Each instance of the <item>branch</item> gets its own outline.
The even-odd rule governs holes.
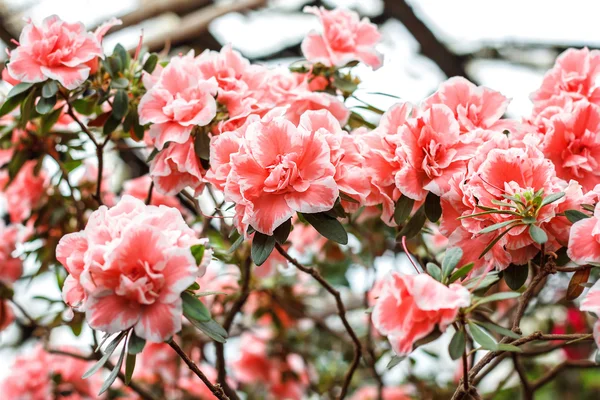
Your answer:
[[[229,400],[229,398],[224,392],[222,388],[219,384],[213,385],[210,381],[198,367],[176,343],[172,340],[168,342],[169,344],[186,364],[192,372],[196,374],[216,397],[221,400]]]
[[[536,381],[532,383],[531,387],[534,392],[549,382],[555,377],[563,370],[572,368],[576,369],[593,368],[598,368],[598,364],[588,360],[577,360],[573,361],[565,361],[558,365],[552,369],[545,375],[540,378]]]
[[[524,400],[533,400],[533,391],[529,382],[527,378],[526,373],[522,364],[517,354],[512,352],[512,358],[515,369],[516,370],[521,381],[521,385],[523,390],[523,396]]]
[[[301,264],[295,259],[289,255],[285,249],[277,242],[275,246],[279,253],[297,268],[302,271],[310,275],[321,284],[321,286],[335,298],[338,310],[338,314],[346,330],[350,336],[354,345],[354,355],[353,360],[347,372],[344,380],[339,398],[341,400],[345,398],[353,375],[359,364],[361,357],[362,349],[362,345],[353,329],[347,321],[345,307],[339,291],[334,288],[331,284],[320,275],[319,271],[312,267],[308,267]]]

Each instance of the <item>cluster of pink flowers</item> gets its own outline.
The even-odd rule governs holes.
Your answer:
[[[182,309],[181,293],[203,273],[205,265],[198,266],[190,251],[192,245],[204,243],[186,223],[177,209],[164,206],[148,206],[142,201],[130,196],[124,196],[113,208],[102,206],[90,216],[85,230],[66,235],[61,239],[56,251],[57,258],[69,273],[63,288],[63,296],[66,303],[80,311],[85,311],[87,320],[91,327],[110,333],[120,332],[133,327],[138,336],[152,342],[164,342],[181,329]]]

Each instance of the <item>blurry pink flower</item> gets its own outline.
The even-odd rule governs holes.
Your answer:
[[[103,58],[102,48],[99,41],[94,34],[86,31],[82,23],[69,23],[62,21],[57,15],[45,18],[40,27],[29,21],[21,33],[19,46],[11,51],[9,64],[7,68],[12,77],[23,82],[33,83],[42,82],[48,79],[58,80],[65,88],[72,90],[81,85],[88,77],[90,73],[90,68],[87,63],[98,57]]]
[[[177,383],[177,387],[184,391],[195,399],[204,400],[210,400],[215,398],[210,389],[206,385],[198,383],[198,377],[186,368],[182,370],[182,371]],[[218,376],[216,369],[209,364],[203,362],[198,364],[198,366],[201,370],[211,382],[216,383]],[[228,379],[228,385],[234,389],[237,385],[230,379]]]
[[[14,225],[6,226],[3,221],[0,221],[0,283],[7,285],[11,284],[21,277],[22,273],[22,260],[13,256],[19,237],[20,230],[18,226]]]
[[[551,103],[556,96],[567,95],[575,102],[586,99],[591,103],[600,105],[600,87],[598,84],[598,79],[600,72],[600,51],[584,48],[582,49],[569,49],[562,53],[556,60],[554,67],[545,74],[541,87],[530,96],[537,110],[544,109],[546,105]]]
[[[477,128],[495,130],[497,125],[501,123],[500,119],[506,110],[510,100],[500,93],[485,87],[475,85],[463,77],[453,77],[444,82],[434,94],[425,100],[421,106],[421,110],[425,111],[438,104],[446,105],[453,113],[456,120],[458,121],[461,133],[469,132]]]
[[[382,388],[382,400],[409,400],[413,397],[410,394],[411,390],[405,387],[395,387],[387,386]],[[350,398],[350,400],[378,400],[378,390],[377,386],[364,386],[355,391],[353,395]]]
[[[32,210],[43,202],[45,192],[48,182],[48,177],[46,171],[42,169],[36,173],[35,169],[38,161],[34,160],[30,160],[25,162],[12,182],[8,183],[8,174],[3,174],[0,178],[0,193],[5,197],[11,222],[15,223],[22,222],[31,216]]]
[[[596,263],[600,263],[600,203],[598,203],[595,208],[593,217],[583,219],[575,223],[571,228],[568,246],[568,254],[571,260],[579,264],[586,264],[591,262]]]
[[[180,330],[182,313],[180,294],[204,271],[205,265],[198,266],[188,248],[203,241],[195,238],[195,232],[187,226],[178,210],[163,206],[146,206],[143,201],[125,195],[115,207],[109,208],[102,206],[91,215],[84,231],[65,235],[60,241],[56,250],[57,258],[71,274],[70,284],[64,286],[64,296],[68,303],[86,311],[86,318],[91,327],[110,333],[118,332],[133,327],[137,335],[151,342],[162,342]]]
[[[123,185],[123,195],[129,195],[145,202],[148,197],[149,190],[152,180],[148,174],[140,177],[126,181]],[[182,214],[186,211],[182,206],[181,202],[175,197],[162,194],[158,191],[153,190],[150,204],[156,206],[162,205],[178,209]]]
[[[148,135],[155,140],[155,146],[158,150],[162,150],[166,142],[170,142],[182,144],[187,142],[194,127],[207,125],[212,121],[216,114],[217,107],[215,99],[218,87],[215,79],[205,79],[192,54],[172,58],[168,66],[163,69],[158,80],[142,98],[138,107],[141,125],[152,123]]]
[[[560,114],[550,120],[548,132],[543,136],[542,148],[544,155],[554,163],[557,176],[566,180],[573,179],[578,181],[586,191],[592,190],[600,181],[600,107],[583,100],[576,104],[573,111]]]
[[[360,19],[356,12],[344,9],[327,10],[322,7],[305,7],[303,11],[318,16],[323,26],[323,34],[312,31],[306,36],[301,45],[303,53],[307,60],[314,63],[320,63],[326,66],[342,67],[352,61],[360,61],[376,69],[382,65],[382,55],[375,50],[375,45],[379,42],[381,35],[378,31],[376,25],[372,24],[367,18]]]
[[[460,307],[466,307],[470,305],[470,294],[468,290],[459,284],[451,284],[448,288],[427,274],[411,275],[405,275],[398,273],[393,273],[386,281],[376,302],[372,315],[373,324],[381,334],[387,336],[396,354],[405,355],[411,352],[416,341],[426,336],[434,330],[436,326],[443,332],[455,319]]]
[[[179,359],[177,355],[167,343],[147,343],[144,348],[138,359],[138,368],[135,368],[134,379],[138,379],[150,384],[161,383],[168,387],[175,385],[177,383],[178,375]]]
[[[580,306],[580,310],[582,311],[594,313],[596,316],[600,316],[600,280],[598,280],[589,290],[584,298],[581,302]],[[600,318],[594,323],[593,333],[596,344],[600,349]]]
[[[334,179],[335,168],[331,162],[329,147],[322,133],[308,131],[301,127],[297,127],[281,117],[252,122],[246,130],[243,148],[232,161],[232,168],[225,189],[226,200],[235,202],[240,208],[235,209],[243,224],[248,224],[261,233],[272,235],[274,230],[296,212],[313,213],[331,210],[339,194],[338,188]]]
[[[200,163],[195,151],[193,138],[189,138],[188,141],[182,144],[176,143],[170,143],[168,147],[157,154],[150,164],[150,174],[155,184],[156,191],[165,195],[175,195],[188,186],[193,189],[196,195],[200,194],[204,188],[203,176],[206,172]]]
[[[107,21],[106,21],[97,27],[93,34],[96,38],[99,43],[102,44],[103,38],[113,26],[122,25],[122,21],[114,17]],[[90,68],[90,74],[96,73],[99,63],[99,59],[96,57],[86,63]]]
[[[459,125],[451,111],[446,105],[434,104],[421,115],[416,118],[408,120],[406,124],[401,127],[399,132],[402,154],[398,157],[404,157],[405,162],[402,168],[395,176],[395,184],[403,194],[415,200],[424,200],[428,191],[440,196],[448,189],[448,182],[451,176],[465,169],[468,160],[473,156],[479,142],[471,135],[460,135]]]

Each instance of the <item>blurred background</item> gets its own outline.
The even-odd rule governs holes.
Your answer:
[[[512,100],[508,110],[508,117],[518,118],[531,112],[529,94],[539,87],[543,74],[553,65],[555,57],[568,47],[600,48],[600,0],[506,0],[498,2],[471,0],[324,0],[320,1],[278,0],[0,0],[0,66],[8,59],[4,49],[14,47],[10,42],[17,39],[27,17],[37,22],[55,13],[68,22],[81,21],[91,30],[112,17],[120,18],[124,23],[112,29],[103,42],[108,55],[118,42],[133,51],[143,33],[143,43],[149,50],[171,55],[194,49],[197,54],[206,49],[217,50],[228,42],[253,62],[286,65],[301,58],[300,43],[309,30],[319,28],[317,18],[301,11],[305,5],[341,6],[353,9],[378,24],[383,35],[379,48],[384,55],[384,66],[377,71],[359,65],[354,71],[363,80],[356,95],[375,106],[386,108],[396,100],[375,93],[388,93],[416,103],[433,92],[448,77],[460,75],[501,92]],[[454,379],[455,363],[448,359],[433,359],[425,347],[417,352],[417,366],[404,365],[393,370],[385,379],[397,383],[408,368],[418,375],[428,375],[442,383]],[[36,300],[35,295],[61,299],[53,276],[41,276],[32,284],[26,280],[18,282],[16,292],[34,317],[52,312],[47,302]],[[4,377],[16,350],[6,346],[14,341],[19,329],[14,327],[0,334],[0,380]],[[52,340],[58,343],[91,343],[91,333],[86,329],[77,339],[67,326],[54,330]],[[406,261],[402,256],[379,259],[378,273],[384,274],[392,268],[405,268]],[[359,291],[364,280],[359,271],[349,269],[348,278],[352,290]],[[598,386],[598,372],[585,370],[583,381]],[[564,394],[573,381],[580,385],[581,379],[571,380],[566,373],[559,383]],[[565,320],[565,311],[551,307],[552,319]],[[492,374],[482,383],[490,388],[496,388],[498,378]],[[553,398],[551,385],[543,398]],[[434,345],[439,349],[448,346],[440,340]],[[551,303],[552,292],[544,296]]]

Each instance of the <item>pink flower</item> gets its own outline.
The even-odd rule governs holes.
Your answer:
[[[58,16],[54,15],[45,19],[40,27],[29,21],[21,33],[19,46],[11,52],[8,70],[12,77],[23,82],[33,83],[42,82],[48,79],[57,80],[67,89],[72,90],[81,85],[88,77],[90,73],[90,67],[86,64],[98,57],[103,58],[102,48],[99,41],[95,35],[86,31],[82,23],[69,23],[62,21]]]
[[[593,217],[583,219],[575,223],[571,228],[568,246],[568,254],[571,260],[579,264],[596,263],[600,263],[600,203],[598,203],[595,208]]]
[[[465,169],[468,159],[472,157],[477,147],[477,143],[472,135],[460,135],[459,124],[454,118],[451,110],[445,105],[434,104],[419,117],[408,120],[406,124],[401,127],[399,132],[401,147],[405,161],[403,166],[395,178],[396,185],[403,194],[415,200],[424,200],[428,191],[440,196],[448,189],[448,182],[451,176]]]
[[[537,110],[542,109],[551,104],[555,97],[563,95],[567,95],[575,102],[586,99],[591,103],[600,105],[600,92],[598,84],[598,77],[600,73],[600,52],[596,50],[591,51],[586,48],[581,49],[569,49],[564,52],[557,58],[554,66],[544,77],[541,87],[531,95],[531,99],[534,103]]]
[[[147,343],[144,348],[138,359],[138,368],[135,369],[134,379],[139,379],[151,384],[159,382],[168,387],[176,385],[178,377],[178,356],[168,344],[164,343]]]
[[[63,289],[63,294],[67,303],[86,311],[86,320],[92,328],[111,333],[122,331],[133,327],[137,335],[152,342],[163,342],[181,329],[182,308],[180,295],[204,270],[204,264],[199,269],[188,247],[203,242],[195,237],[195,232],[186,225],[178,210],[163,206],[146,206],[142,201],[126,195],[113,208],[102,206],[91,215],[84,231],[65,235],[60,241],[56,249],[57,258],[71,274]]]
[[[22,273],[22,259],[13,256],[19,237],[19,226],[13,225],[5,226],[4,222],[0,220],[0,283],[7,284],[11,284],[21,277]]]
[[[102,379],[99,374],[86,380],[81,378],[82,373],[90,368],[94,363],[67,356],[49,354],[40,345],[27,354],[18,356],[11,367],[9,374],[0,385],[0,392],[5,398],[18,400],[25,399],[48,400],[52,399],[63,400],[87,400],[98,399],[97,394],[102,384]],[[59,384],[54,380],[55,376],[60,376]],[[67,350],[74,353],[80,353],[69,348]],[[21,378],[27,375],[27,379]]]
[[[412,391],[408,388],[404,387],[395,387],[387,386],[382,388],[382,400],[409,400],[413,397],[410,395]],[[350,400],[378,400],[378,390],[377,386],[364,386],[355,391],[352,397],[350,397]]]
[[[48,182],[48,177],[45,170],[35,171],[38,161],[34,160],[30,160],[25,162],[12,182],[8,183],[8,174],[4,174],[0,176],[0,189],[7,202],[9,215],[12,222],[22,222],[31,216],[33,210],[42,203]]]
[[[301,126],[297,127],[290,122],[280,117],[252,122],[246,131],[242,150],[232,160],[232,167],[225,189],[226,199],[237,204],[236,213],[241,219],[241,224],[248,224],[258,231],[271,236],[274,230],[296,212],[313,213],[331,210],[339,194],[338,188],[334,178],[335,168],[331,161],[330,149],[322,133],[307,130]]]
[[[459,284],[451,284],[448,288],[427,274],[411,275],[405,275],[394,272],[385,282],[371,316],[375,327],[383,335],[387,336],[396,354],[401,355],[409,354],[412,350],[415,342],[431,333],[436,326],[443,332],[455,319],[461,307],[466,307],[470,305],[470,292]]]
[[[149,189],[152,181],[150,175],[146,175],[126,181],[123,185],[123,195],[129,195],[145,202],[148,197]],[[150,204],[156,206],[162,205],[178,209],[183,214],[185,210],[179,200],[173,196],[168,196],[153,190]]]
[[[592,190],[600,181],[600,106],[582,100],[576,104],[573,111],[560,114],[549,121],[550,126],[547,132],[543,137],[542,149],[546,157],[554,163],[557,175],[566,180],[573,179],[578,181],[586,191]]]
[[[305,7],[304,12],[315,14],[320,20],[323,26],[323,33],[319,34],[315,31],[311,31],[302,42],[302,51],[307,60],[314,63],[320,63],[326,66],[342,67],[352,61],[360,61],[376,69],[381,66],[383,57],[374,48],[381,38],[376,26],[366,18],[360,19],[357,13],[346,9],[336,9],[329,11],[322,7]]]
[[[600,279],[590,288],[585,297],[582,301],[580,306],[580,310],[593,313],[597,316],[600,315]],[[595,339],[596,344],[600,349],[600,320],[596,320],[593,330],[594,339]]]
[[[454,77],[449,79],[440,86],[437,92],[424,101],[421,106],[422,110],[428,110],[433,106],[439,104],[446,105],[454,114],[455,119],[458,121],[461,133],[465,133],[478,128],[503,131],[503,127],[495,127],[501,124],[500,119],[506,110],[509,103],[508,99],[500,93],[482,86],[477,86],[462,77]]]
[[[150,163],[150,175],[154,181],[157,192],[167,195],[175,195],[186,187],[191,187],[197,196],[201,193],[204,187],[203,176],[205,172],[194,149],[194,141],[189,137],[188,141],[182,144],[174,143],[169,144],[167,148],[160,151]]]
[[[206,126],[212,121],[216,114],[217,107],[215,97],[218,87],[215,79],[205,79],[192,54],[192,52],[185,56],[174,57],[162,71],[158,80],[142,98],[138,107],[141,124],[152,124],[148,135],[155,140],[155,146],[158,150],[162,150],[166,142],[172,142],[182,144],[187,142],[194,126]]]

